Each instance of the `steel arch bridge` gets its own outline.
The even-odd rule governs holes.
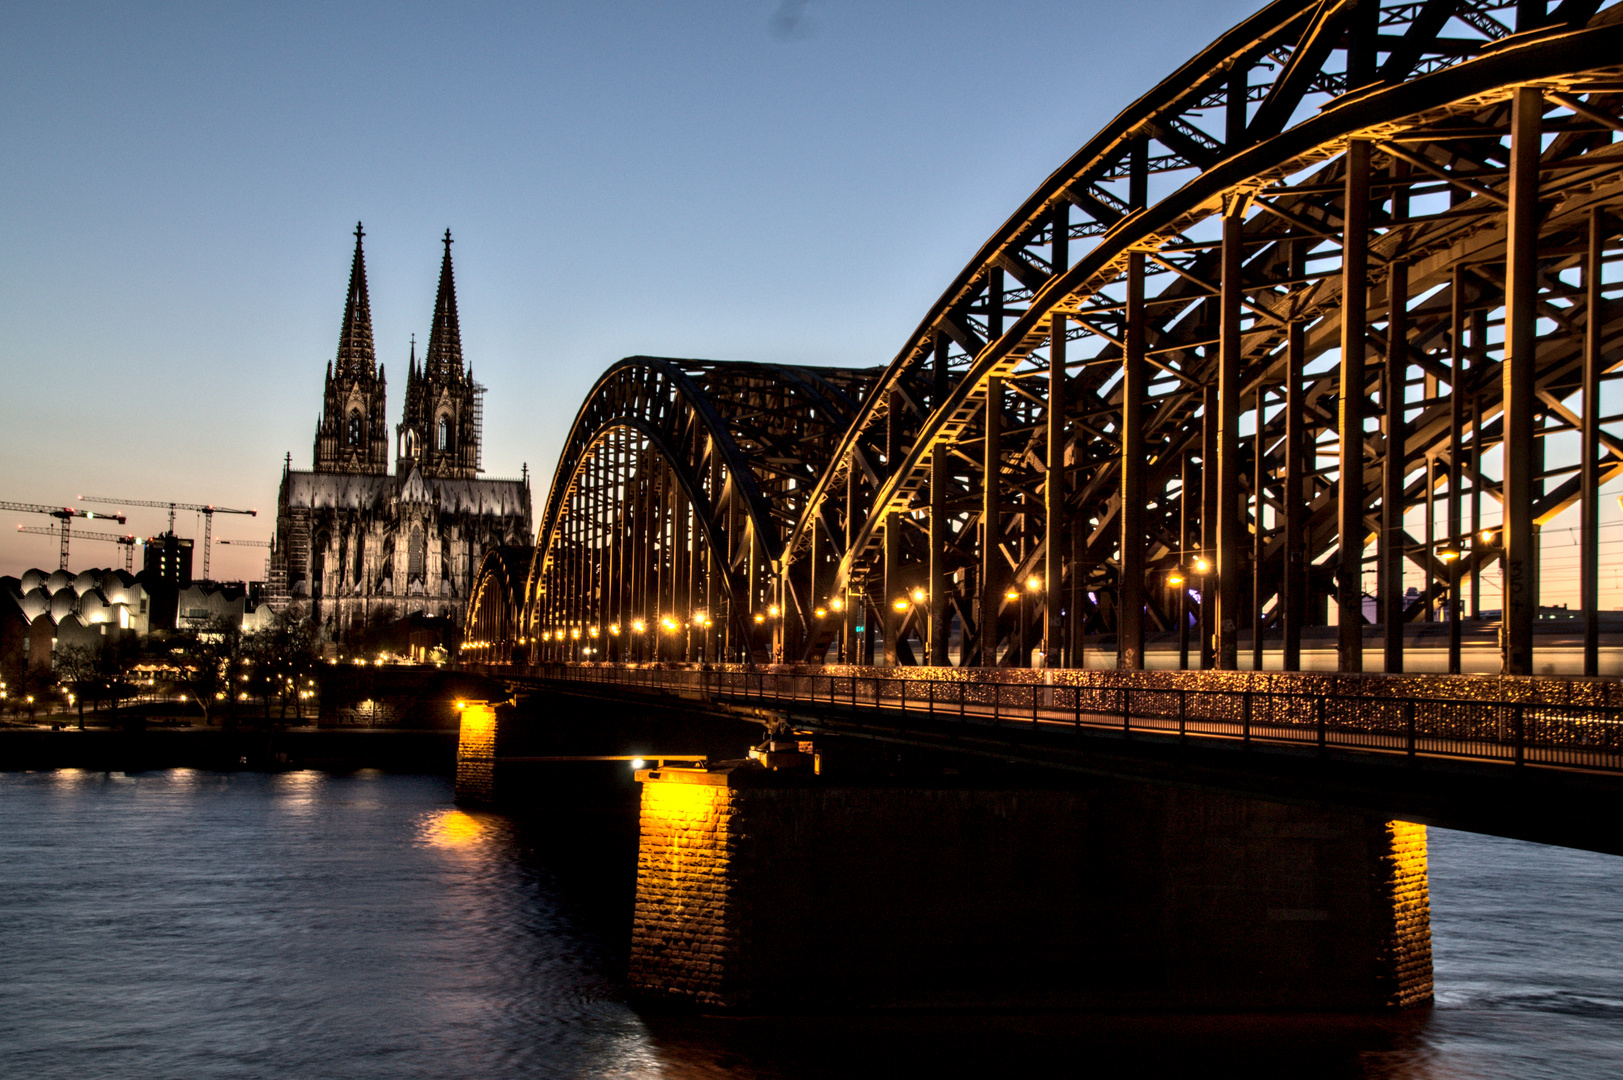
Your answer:
[[[1578,504],[1586,670],[1595,670],[1599,485],[1623,472],[1623,417],[1613,388],[1623,327],[1617,235],[1623,201],[1623,6],[1576,0],[1277,0],[1230,30],[1117,117],[1040,185],[954,279],[887,367],[859,371],[634,357],[611,367],[589,394],[565,446],[507,636],[533,660],[821,660],[972,665],[1078,665],[1085,635],[1113,635],[1122,667],[1142,667],[1146,632],[1174,632],[1202,666],[1237,667],[1243,631],[1258,661],[1266,641],[1295,669],[1305,627],[1335,624],[1341,670],[1360,671],[1368,600],[1384,629],[1385,667],[1402,671],[1405,622],[1447,621],[1451,670],[1458,670],[1462,619],[1501,574],[1503,670],[1531,672],[1542,524]]]

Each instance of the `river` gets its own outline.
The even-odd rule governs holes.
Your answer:
[[[132,775],[65,771],[0,774],[0,1075],[36,1078],[410,1078],[628,1077],[805,1078],[865,1073],[894,1076],[1169,1077],[1219,1073],[1250,1077],[1511,1078],[1623,1076],[1623,859],[1432,829],[1431,868],[1437,1006],[1394,1017],[981,1016],[919,1015],[732,1020],[638,1012],[620,984],[629,914],[627,851],[589,819],[524,821],[456,810],[446,779],[382,774],[152,772]]]

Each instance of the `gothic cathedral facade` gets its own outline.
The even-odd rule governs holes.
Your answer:
[[[317,425],[311,470],[283,469],[271,566],[272,605],[308,604],[327,641],[345,639],[410,616],[439,617],[458,627],[479,565],[489,549],[532,543],[531,498],[527,468],[519,480],[482,478],[482,392],[462,354],[448,230],[426,356],[419,365],[413,343],[408,363],[403,416],[395,431],[395,469],[390,474],[384,366],[376,362],[362,247],[363,232],[359,224],[337,357],[327,365],[323,409]]]

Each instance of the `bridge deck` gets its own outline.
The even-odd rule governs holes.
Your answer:
[[[719,702],[881,719],[891,731],[911,717],[932,722],[1053,733],[1068,731],[1309,747],[1384,756],[1448,758],[1505,765],[1623,773],[1623,707],[1611,705],[1429,697],[1399,698],[1293,689],[1072,685],[1000,679],[995,671],[978,671],[969,679],[873,673],[876,669],[818,672],[671,666],[549,664],[515,670],[551,679],[682,694]]]

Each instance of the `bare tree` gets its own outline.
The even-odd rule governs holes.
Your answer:
[[[85,699],[94,688],[94,684],[100,675],[100,660],[99,651],[84,645],[60,645],[55,651],[53,658],[53,668],[59,682],[73,693],[78,715],[78,728],[84,729]]]

